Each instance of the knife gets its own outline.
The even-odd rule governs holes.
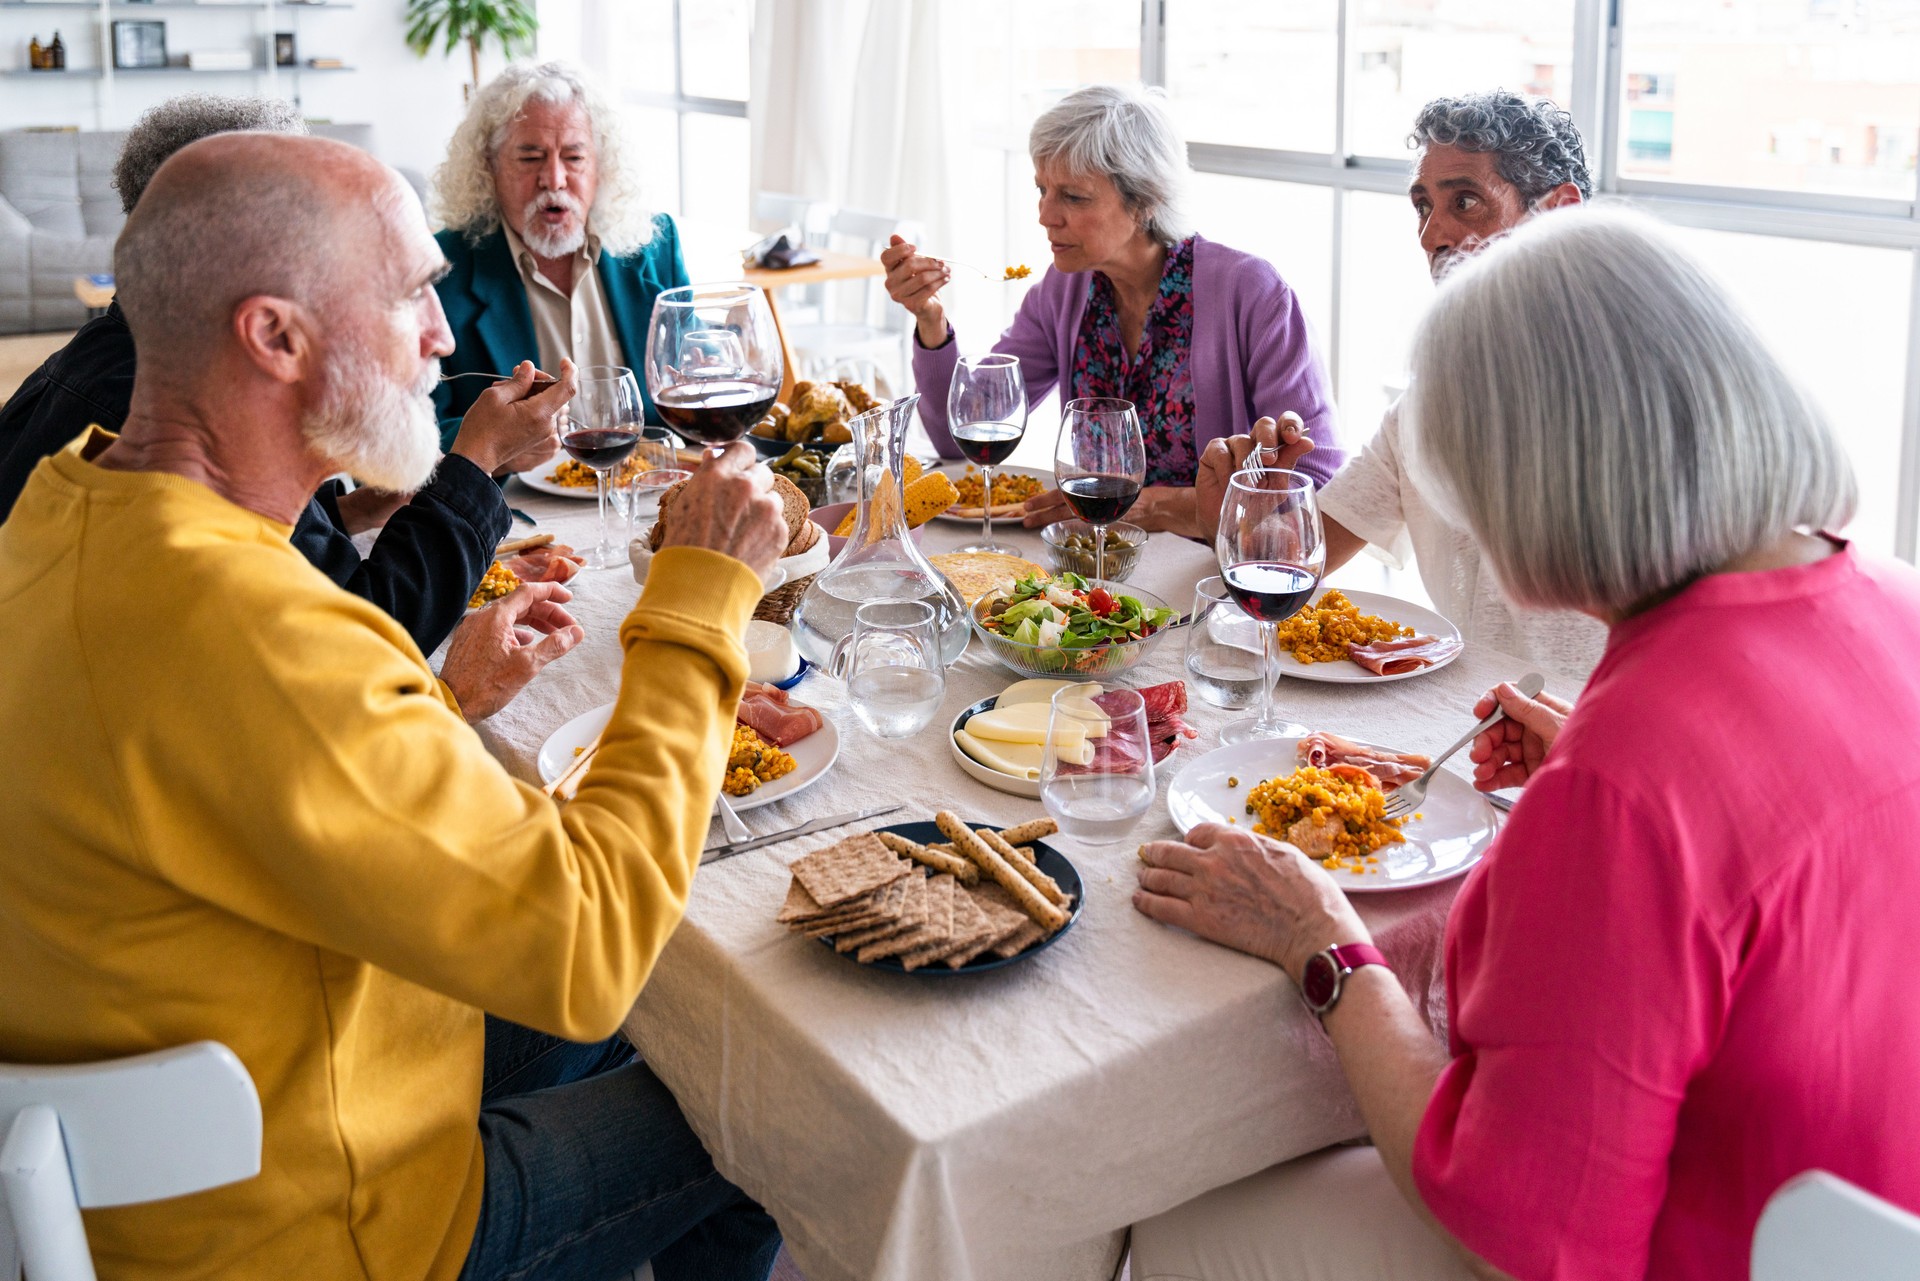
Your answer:
[[[763,846],[891,813],[904,807],[900,803],[819,818],[782,831],[725,844],[704,852],[701,859],[702,864],[714,862]]]

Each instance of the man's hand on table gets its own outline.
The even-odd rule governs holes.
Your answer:
[[[478,723],[505,707],[547,664],[567,653],[584,638],[584,632],[562,606],[572,594],[558,582],[529,582],[466,617],[452,632],[440,676],[456,698],[468,723]]]
[[[785,550],[789,537],[781,502],[774,490],[772,473],[759,463],[752,447],[736,440],[717,456],[709,455],[671,503],[671,518],[665,521],[661,551],[673,546],[704,548],[737,558],[763,579]]]
[[[1207,444],[1200,461],[1195,485],[1198,536],[1210,541],[1215,535],[1228,484],[1233,473],[1247,465],[1257,449],[1266,451],[1261,457],[1275,466],[1290,469],[1314,449],[1314,441],[1306,434],[1303,419],[1289,411],[1278,418],[1264,417],[1256,421],[1249,434],[1217,438]]]
[[[531,361],[521,361],[510,378],[482,391],[464,417],[450,452],[465,457],[491,476],[535,468],[553,459],[559,450],[567,406],[576,394],[578,383],[574,363],[563,358],[557,379],[541,393],[530,394],[537,371]]]
[[[1469,751],[1474,765],[1474,787],[1485,792],[1524,786],[1530,776],[1540,768],[1573,707],[1572,703],[1544,693],[1536,699],[1529,699],[1511,683],[1503,682],[1480,699],[1473,712],[1479,719],[1491,714],[1497,704],[1507,717],[1476,737]]]
[[[1140,847],[1139,888],[1132,897],[1136,909],[1148,917],[1279,965],[1298,983],[1308,958],[1331,945],[1372,941],[1366,927],[1330,875],[1292,845],[1270,840],[1232,826],[1205,823],[1192,829],[1186,841],[1155,841]]]

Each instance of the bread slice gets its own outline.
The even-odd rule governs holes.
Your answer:
[[[793,555],[805,550],[816,541],[818,534],[810,519],[810,505],[805,493],[784,476],[773,474],[774,491],[782,503],[783,515],[789,534],[789,542],[783,555]],[[662,547],[672,513],[672,505],[682,489],[691,482],[683,480],[661,493],[658,518],[647,534],[649,548],[657,553]]]

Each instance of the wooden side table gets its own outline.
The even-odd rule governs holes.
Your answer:
[[[785,286],[802,286],[820,283],[884,276],[885,271],[878,259],[828,250],[819,250],[820,262],[786,269],[746,267],[741,275],[744,280],[764,289],[779,334],[785,370],[778,398],[781,403],[790,403],[792,388],[796,380],[795,357],[781,321],[776,300],[778,290]]]

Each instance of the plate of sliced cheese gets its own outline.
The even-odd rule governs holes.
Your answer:
[[[962,710],[953,722],[949,743],[953,756],[964,772],[988,786],[1014,795],[1039,799],[1040,779],[1055,692],[1073,685],[1090,710],[1092,697],[1103,692],[1101,684],[1060,679],[1027,679],[1014,682],[996,696],[984,699]],[[1063,730],[1071,739],[1060,744],[1060,750],[1082,763],[1092,759],[1093,749],[1086,732],[1077,723]],[[1096,724],[1091,737],[1105,732]]]

